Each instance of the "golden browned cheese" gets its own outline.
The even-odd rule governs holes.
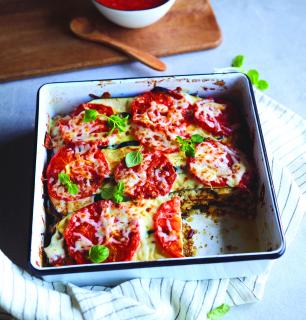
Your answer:
[[[59,200],[50,196],[49,196],[52,203],[57,211],[65,215],[72,212],[76,211],[84,207],[93,203],[94,201],[94,196],[87,197],[83,199],[69,201],[63,200]]]

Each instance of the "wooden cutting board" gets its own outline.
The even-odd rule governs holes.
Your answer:
[[[178,0],[167,15],[154,25],[139,30],[126,29],[115,25],[105,19],[95,8],[90,0],[22,0],[0,0],[1,7],[0,14],[0,81],[11,80],[63,71],[118,63],[129,60],[125,55],[99,44],[92,43],[76,38],[69,30],[69,21],[75,16],[85,16],[91,19],[110,36],[158,56],[163,56],[215,47],[221,43],[221,32],[210,4],[208,0]]]

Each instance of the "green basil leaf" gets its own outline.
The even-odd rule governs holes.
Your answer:
[[[256,85],[259,90],[265,90],[269,88],[269,83],[265,80],[260,80],[256,83],[258,84]]]
[[[120,180],[115,188],[115,193],[123,193],[124,191],[124,183],[121,181]]]
[[[112,200],[113,198],[114,191],[114,187],[104,187],[103,189],[102,187],[101,194],[100,192],[102,198],[105,200]]]
[[[114,189],[113,198],[116,203],[119,203],[123,201],[124,199],[123,194],[124,196],[124,183],[120,181],[119,181],[117,185]]]
[[[209,312],[208,311],[207,316],[208,320],[217,320],[224,316],[230,309],[230,306],[226,304],[223,304],[215,308]]]
[[[250,79],[251,83],[254,85],[256,85],[258,83],[259,79],[259,74],[257,70],[253,69],[252,69],[248,71],[247,74]]]
[[[114,200],[114,202],[119,203],[123,202],[124,198],[122,194],[116,193],[115,193],[113,198]]]
[[[200,143],[204,141],[205,140],[203,136],[202,138],[202,136],[198,134],[195,134],[191,136],[191,141],[195,143]]]
[[[195,149],[194,145],[190,145],[185,152],[186,156],[189,157],[195,157]]]
[[[126,115],[128,116],[122,118],[121,116],[117,115],[111,115],[110,117],[106,116],[104,116],[107,120],[107,124],[111,129],[109,133],[108,133],[109,135],[112,134],[115,129],[118,129],[119,132],[123,132],[127,130],[128,125],[128,121],[129,115]]]
[[[180,150],[184,152],[185,152],[188,147],[188,146],[190,143],[188,139],[183,139],[183,138],[179,136],[178,135],[176,139],[178,140],[178,141],[180,145]]]
[[[71,181],[69,175],[65,174],[67,173],[62,172],[58,174],[58,178],[61,183],[61,184],[65,185],[69,183],[71,183]]]
[[[242,67],[242,66],[244,63],[244,56],[242,55],[237,55],[232,61],[231,66],[234,67],[238,67],[238,68]]]
[[[62,172],[58,174],[58,178],[62,185],[63,184],[67,189],[68,193],[72,194],[73,195],[77,194],[79,191],[78,186],[71,181],[69,175],[68,175],[65,173]]]
[[[92,262],[96,263],[100,263],[106,260],[107,259],[109,255],[109,248],[103,245],[95,245],[91,247],[89,251],[89,258]]]
[[[177,139],[179,143],[183,144],[184,143],[184,139],[182,137],[178,136],[175,138]]]
[[[79,191],[79,189],[77,185],[71,182],[67,184],[66,184],[68,192],[72,195],[74,195],[78,193]]]
[[[124,183],[120,181],[119,182],[116,186],[114,186],[106,187],[102,188],[101,193],[100,192],[102,198],[105,200],[112,200],[117,203],[119,203],[123,201],[124,199]]]
[[[92,109],[89,109],[85,110],[85,113],[83,121],[86,122],[90,122],[96,120],[99,114],[97,110]]]
[[[191,139],[184,139],[178,136],[177,139],[179,141],[180,145],[180,150],[184,152],[187,157],[195,157],[195,146],[196,142]],[[195,135],[194,136],[194,140],[199,141],[203,139],[204,142],[204,138],[197,134]]]
[[[138,151],[133,151],[126,154],[125,159],[126,166],[129,168],[132,167],[136,166],[141,163],[143,159],[143,155],[142,155],[141,151],[137,150]]]

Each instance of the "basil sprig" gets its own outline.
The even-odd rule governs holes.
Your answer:
[[[74,195],[78,193],[79,191],[78,186],[74,183],[71,180],[68,174],[62,172],[58,174],[58,178],[62,185],[63,184],[67,189],[68,193],[71,193],[69,194]]]
[[[264,90],[268,89],[269,85],[269,83],[265,80],[260,80],[259,77],[259,72],[257,70],[253,69],[252,69],[248,71],[247,74],[249,77],[252,84],[256,86],[259,90]]]
[[[124,199],[124,183],[120,181],[119,181],[117,185],[116,186],[106,187],[102,188],[101,193],[101,197],[106,200],[112,200],[117,203],[119,203],[123,201]]]
[[[260,79],[259,74],[259,72],[255,69],[250,69],[250,70],[246,72],[246,73],[250,79],[251,83],[255,86],[260,90],[265,90],[269,88],[269,84],[266,80]],[[244,56],[242,55],[237,55],[232,61],[231,67],[232,65],[232,67],[237,69],[237,71],[245,72],[243,69],[244,60]]]
[[[106,260],[107,259],[109,255],[109,248],[103,245],[95,245],[91,247],[89,251],[89,258],[92,262],[96,263],[100,263]]]
[[[111,135],[116,128],[119,132],[123,132],[127,130],[127,127],[129,115],[124,116],[126,117],[122,117],[119,115],[115,115],[107,116],[103,114],[101,115],[107,120],[107,124],[110,128],[111,129],[108,134]],[[86,109],[85,112],[83,121],[86,122],[90,122],[96,120],[97,118],[100,114],[97,110],[91,109]]]
[[[122,117],[118,115],[112,115],[109,117],[105,115],[103,115],[107,120],[107,124],[111,129],[108,134],[111,135],[115,129],[118,129],[119,132],[124,132],[127,130],[128,124],[129,115],[127,115],[124,117]]]
[[[217,320],[224,316],[230,309],[230,306],[226,304],[223,304],[213,309],[209,312],[208,311],[207,316],[208,320]]]
[[[184,152],[187,157],[195,157],[195,148],[196,144],[203,142],[205,139],[205,138],[198,134],[195,134],[191,136],[191,139],[183,139],[182,137],[178,136],[177,135],[177,139],[180,145],[180,150]]]
[[[125,159],[125,163],[128,168],[130,168],[138,165],[142,162],[143,158],[143,155],[141,151],[142,150],[141,148],[135,151],[132,151],[126,154]]]

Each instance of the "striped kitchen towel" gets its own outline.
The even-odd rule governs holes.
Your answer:
[[[136,279],[125,282],[113,288],[97,287],[77,287],[71,284],[53,283],[47,283],[30,275],[15,265],[0,251],[0,319],[45,319],[54,320],[65,319],[103,319],[107,320],[158,319],[205,319],[207,314],[211,309],[224,303],[231,305],[238,305],[257,301],[262,298],[269,271],[256,277],[195,281],[181,281],[170,279]],[[282,218],[282,223],[288,246],[295,236],[305,211],[306,175],[306,131],[305,120],[260,92],[256,92],[256,97],[273,177],[278,203]]]

